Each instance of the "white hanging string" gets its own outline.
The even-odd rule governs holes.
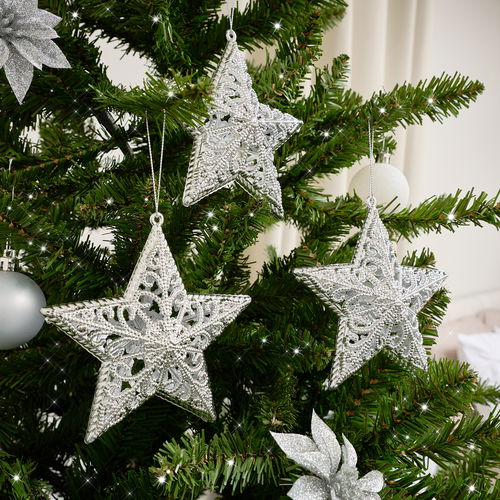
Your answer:
[[[371,119],[369,116],[368,121],[368,134],[369,156],[370,165],[369,178],[369,194],[370,192],[369,199],[372,203],[374,199],[373,192],[373,170],[375,161],[374,156],[374,131],[371,123]]]
[[[236,1],[238,0],[229,0],[228,4],[229,6],[229,20],[230,30],[233,31],[233,27],[234,15],[236,8]]]
[[[5,250],[7,251],[11,250],[10,237],[7,237],[6,242]],[[14,183],[12,183],[11,199],[11,203],[13,203],[15,195],[15,190]],[[14,160],[15,159],[11,158],[9,160],[8,171],[10,177],[12,166],[12,164]]]
[[[150,132],[149,125],[149,121],[146,114],[146,124],[147,138],[150,162],[153,187],[154,199],[154,207],[155,211],[153,217],[157,220],[161,219],[159,212],[159,203],[161,184],[164,150],[165,134],[166,118],[166,114],[164,110],[163,115],[162,137],[161,144],[160,160],[158,176],[158,181],[156,182],[155,176],[155,172],[153,156],[152,152]]]
[[[12,158],[9,159],[8,173],[10,174],[11,172],[12,164],[14,159]],[[15,195],[15,191],[14,184],[12,186],[11,200],[13,203]]]

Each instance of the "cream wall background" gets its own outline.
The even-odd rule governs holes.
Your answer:
[[[449,118],[442,125],[426,120],[423,126],[398,131],[398,148],[391,162],[403,170],[410,184],[412,204],[417,204],[429,196],[474,187],[494,195],[500,187],[500,172],[497,149],[500,117],[500,67],[498,57],[500,46],[500,2],[496,0],[480,0],[474,3],[464,0],[350,0],[346,16],[325,38],[324,51],[320,64],[326,64],[339,53],[350,55],[352,70],[349,86],[366,97],[383,88],[390,89],[396,83],[406,81],[413,83],[443,72],[453,73],[457,71],[486,83],[486,91],[471,108],[462,112],[457,119]],[[487,228],[461,228],[455,233],[422,236],[411,243],[400,245],[400,252],[427,246],[435,252],[438,266],[449,274],[448,286],[454,299],[448,313],[449,320],[464,314],[471,314],[485,306],[500,306],[500,234],[488,226]],[[101,43],[106,63],[112,80],[129,86],[140,85],[149,68],[146,62],[132,55],[125,56],[111,44]],[[265,259],[265,247],[272,243],[280,253],[288,253],[298,242],[298,233],[292,228],[280,225],[264,235],[250,251],[258,269]],[[337,195],[345,193],[350,179],[360,167],[356,166],[339,174],[320,181],[329,193]]]

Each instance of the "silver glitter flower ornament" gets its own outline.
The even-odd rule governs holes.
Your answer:
[[[288,457],[296,462],[305,469],[314,474],[300,477],[288,492],[288,496],[294,500],[380,500],[378,493],[384,486],[384,481],[382,473],[378,471],[372,471],[360,478],[357,468],[357,454],[350,442],[343,435],[343,446],[340,445],[333,431],[313,411],[311,425],[312,439],[304,435],[288,433],[271,433],[276,442]]]
[[[61,18],[51,13],[38,8],[38,0],[0,0],[0,68],[4,68],[7,79],[19,103],[22,102],[31,84],[33,77],[33,67],[41,69],[43,65],[54,68],[71,68],[70,64],[60,49],[52,40],[58,36],[54,28],[59,22]]]
[[[340,264],[321,267],[295,269],[296,276],[323,299],[326,304],[339,314],[339,324],[334,358],[331,372],[326,384],[330,388],[336,387],[383,349],[402,363],[411,367],[427,369],[427,358],[419,328],[417,315],[434,293],[442,287],[447,275],[443,271],[430,268],[418,268],[400,265],[386,229],[379,217],[374,198],[368,202],[369,210],[351,264]]]
[[[212,107],[209,111],[209,117],[204,124],[193,130],[194,142],[183,198],[183,204],[188,207],[222,188],[236,184],[253,196],[263,196],[269,200],[273,211],[279,218],[283,216],[281,187],[278,181],[276,168],[274,164],[274,152],[294,133],[300,128],[302,122],[290,115],[260,103],[256,94],[252,87],[252,80],[248,73],[244,54],[239,50],[234,31],[228,30],[227,35],[228,43],[213,79],[215,90]]]
[[[187,294],[161,228],[162,216],[156,213],[152,220],[153,227],[123,296],[119,298],[97,300],[45,308],[41,311],[47,321],[56,325],[102,362],[85,440],[91,442],[155,394],[208,420],[215,418],[211,392],[203,352],[222,331],[250,303],[250,297],[242,295]]]

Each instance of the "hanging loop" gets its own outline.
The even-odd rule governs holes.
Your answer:
[[[150,223],[154,226],[159,226],[163,225],[164,221],[164,216],[159,212],[154,212],[150,217]]]
[[[226,31],[226,38],[228,41],[235,42],[237,38],[236,33],[234,30],[230,29]]]

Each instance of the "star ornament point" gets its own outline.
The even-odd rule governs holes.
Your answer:
[[[228,43],[213,79],[215,90],[213,104],[209,112],[209,117],[204,124],[193,130],[194,142],[183,198],[183,205],[189,206],[225,187],[229,188],[236,184],[253,196],[258,197],[264,196],[269,202],[274,213],[279,217],[283,216],[281,188],[274,163],[274,152],[293,134],[301,127],[302,122],[290,115],[259,102],[248,73],[244,55],[237,46],[235,33],[231,31],[227,35]]]
[[[41,310],[47,321],[57,326],[102,362],[100,368],[85,441],[89,444],[155,394],[207,420],[215,420],[215,415],[207,370],[203,352],[228,324],[232,322],[251,300],[247,295],[231,295],[187,294],[160,225],[154,224],[123,296],[118,298],[96,300],[45,308]]]
[[[338,264],[321,267],[295,269],[295,276],[312,290],[332,309],[339,315],[339,324],[334,358],[331,372],[326,384],[329,388],[337,387],[383,349],[406,366],[427,369],[427,358],[419,328],[417,315],[436,291],[443,287],[446,276],[444,272],[431,268],[418,268],[400,265],[386,229],[379,217],[374,200],[369,206],[368,215],[355,250],[353,261],[349,264]]]

